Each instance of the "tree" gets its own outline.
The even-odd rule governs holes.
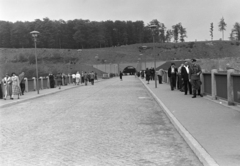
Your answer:
[[[235,22],[237,23],[234,24],[234,28],[232,30],[232,36],[233,36],[235,40],[240,40],[240,23]]]
[[[169,29],[168,31],[167,29],[166,36],[167,37],[165,37],[167,42],[170,42],[173,36],[173,33],[171,29]]]
[[[183,27],[180,22],[178,25],[179,26],[180,40],[182,42],[186,41],[183,39],[188,36],[185,34],[187,33],[186,30],[186,28],[183,28]]]
[[[213,23],[211,23],[210,26],[210,32],[211,40],[213,40]]]
[[[220,21],[218,27],[219,25],[219,31],[223,32],[222,33],[222,38],[224,41],[224,32],[226,29],[227,24],[225,22],[223,16],[222,19]]]

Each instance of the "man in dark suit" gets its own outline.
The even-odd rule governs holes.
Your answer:
[[[171,90],[173,91],[176,87],[176,83],[177,69],[175,66],[175,63],[171,63],[171,65],[168,70],[168,75],[170,82]]]
[[[181,75],[184,85],[184,91],[186,96],[188,92],[189,89],[189,94],[192,94],[192,87],[190,82],[189,81],[189,65],[187,61],[185,61],[184,65],[181,69]]]

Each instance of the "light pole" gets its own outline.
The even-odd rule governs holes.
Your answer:
[[[157,25],[153,24],[152,24],[148,27],[152,30],[153,44],[153,50],[152,51],[154,55],[154,67],[155,73],[154,77],[155,83],[155,88],[157,88],[157,84],[156,71],[156,55],[154,51],[155,50],[154,47],[155,47],[154,44],[155,43],[154,34],[155,31],[154,31],[157,27]]]
[[[139,54],[139,56],[141,57],[140,60],[141,58],[140,64],[141,62],[140,70],[142,70],[142,56],[144,54]],[[146,69],[146,66],[145,67]]]
[[[39,82],[38,77],[38,65],[37,58],[36,47],[37,37],[39,33],[38,31],[33,31],[31,32],[30,32],[34,40],[35,48],[35,54],[36,68],[36,87],[38,95],[39,93],[39,83],[38,80]]]
[[[104,60],[105,66],[105,74],[106,72],[106,64],[107,60]]]
[[[111,73],[111,63],[109,64],[110,66],[110,75]]]
[[[146,58],[147,60],[146,55],[146,50],[151,48],[147,46],[142,46],[140,47],[139,48],[139,52],[144,53],[145,59],[145,71],[146,69]],[[144,54],[140,54],[140,56],[142,55]]]

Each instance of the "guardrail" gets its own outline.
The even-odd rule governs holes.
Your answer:
[[[212,69],[211,73],[205,72],[204,68],[201,77],[202,84],[201,87],[201,91],[203,94],[210,95],[214,100],[219,99],[226,100],[228,103],[228,105],[240,105],[240,74],[235,73],[234,69],[230,69],[226,72],[222,72],[215,70],[217,69]],[[168,75],[168,71],[163,71],[163,76],[162,74],[163,82],[168,83],[169,83]]]

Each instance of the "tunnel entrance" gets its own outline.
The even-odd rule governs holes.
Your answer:
[[[127,66],[129,67],[124,68],[123,73],[126,75],[134,75],[136,73],[136,69],[132,66]]]

